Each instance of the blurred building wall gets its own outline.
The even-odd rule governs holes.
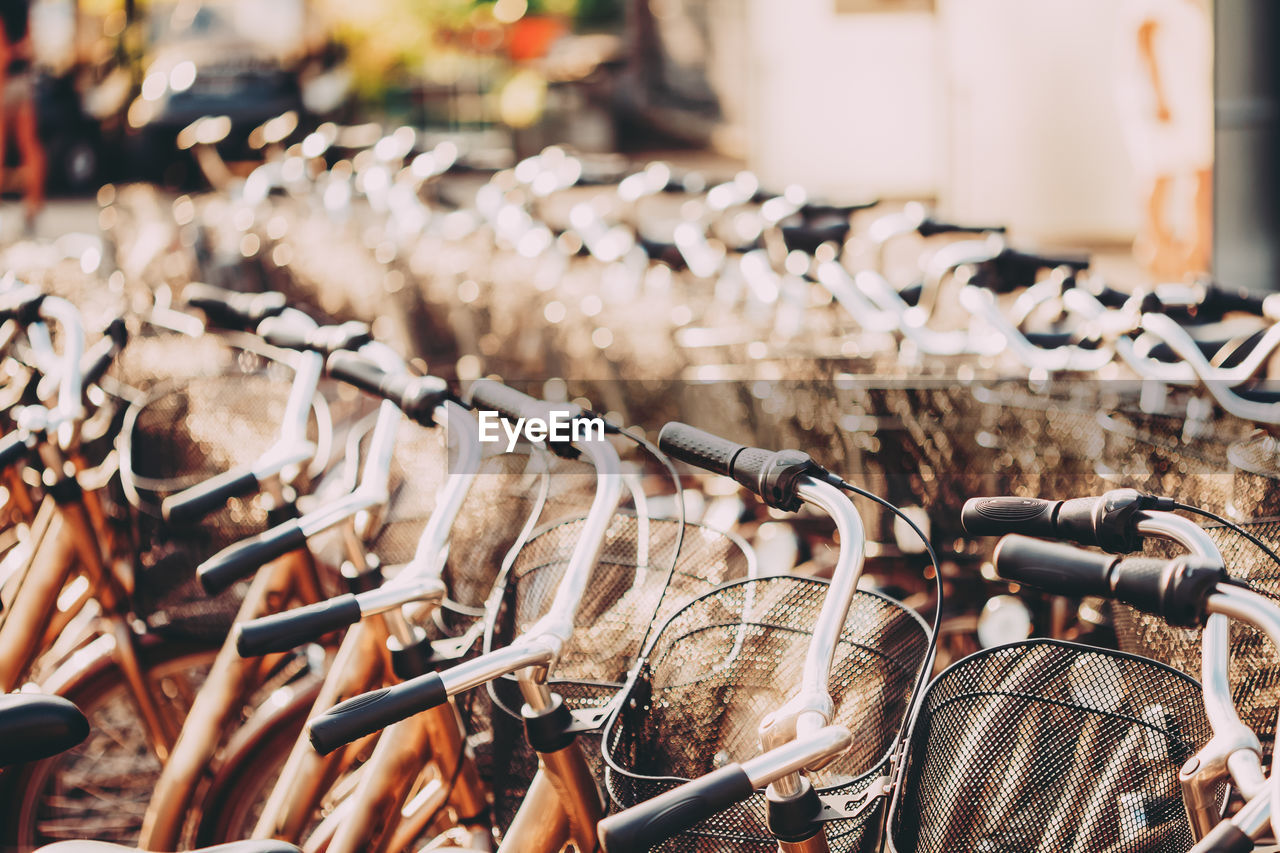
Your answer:
[[[1132,238],[1138,222],[1138,191],[1122,134],[1115,93],[1118,51],[1125,48],[1119,33],[1118,3],[1112,0],[940,0],[940,27],[944,34],[946,99],[949,104],[949,157],[940,196],[949,213],[971,219],[1007,221],[1020,235],[1055,240],[1119,240]]]
[[[793,181],[832,195],[932,196],[939,185],[944,121],[939,81],[938,33],[934,16],[926,13],[837,14],[835,0],[748,0],[750,75],[747,115],[749,161],[769,186]]]
[[[839,14],[837,0],[749,0],[750,83],[747,126],[749,161],[770,185],[794,180],[829,193],[935,198],[949,214],[974,220],[1007,222],[1023,237],[1041,240],[1131,240],[1137,225],[1138,197],[1118,118],[1115,95],[1117,6],[1115,0],[939,0],[936,12]]]

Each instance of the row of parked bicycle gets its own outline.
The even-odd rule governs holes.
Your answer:
[[[482,180],[459,172],[447,146],[418,151],[402,132],[346,154],[324,132],[276,152],[241,185],[173,205],[176,241],[106,194],[116,224],[110,276],[85,258],[51,262],[1,295],[8,355],[7,554],[0,571],[0,686],[66,696],[90,723],[53,699],[8,696],[0,720],[7,772],[0,839],[19,848],[96,838],[162,851],[257,837],[244,851],[364,849],[730,849],[1237,850],[1268,834],[1274,785],[1263,769],[1275,732],[1275,538],[1267,522],[1197,524],[1187,514],[1268,516],[1272,469],[1226,458],[1273,458],[1264,376],[1273,338],[1267,302],[1213,288],[1130,296],[1102,288],[1081,259],[1042,257],[983,240],[910,247],[925,284],[891,286],[888,232],[969,231],[905,210],[852,230],[858,209],[759,193],[748,177],[701,188],[654,165],[607,186],[584,183],[584,162],[553,151]],[[974,631],[944,593],[982,599],[992,590],[1044,590],[1039,634],[1100,640],[1083,614],[1112,599],[1120,651],[1050,639],[1002,643],[960,660]],[[607,438],[484,443],[475,413],[493,411],[512,422],[565,417],[606,423]],[[128,316],[85,344],[78,310],[136,294]],[[255,267],[281,292],[231,293],[181,281],[190,274],[241,283]],[[669,244],[655,236],[641,200],[671,196],[679,207]],[[1019,636],[1019,610],[1006,595],[983,613],[990,637]],[[361,310],[347,290],[371,300],[375,330],[415,334],[398,349],[338,313]],[[681,476],[671,459],[738,482],[768,509],[752,512],[716,478]],[[1071,501],[984,497],[1000,486],[1066,498],[1122,485],[1140,486]],[[779,518],[794,518],[793,555],[784,560],[770,542]],[[480,374],[537,378],[538,401]],[[446,210],[440,198],[470,181],[477,203]],[[565,228],[555,228],[551,202],[578,191]],[[720,433],[809,450],[774,452],[716,437]],[[989,546],[954,539],[1009,534],[984,570]],[[881,263],[859,269],[861,239],[880,248]],[[1102,548],[1085,552],[1016,534]]]

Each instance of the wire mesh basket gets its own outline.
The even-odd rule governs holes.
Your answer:
[[[573,712],[598,715],[593,721],[598,724],[621,688],[651,629],[686,602],[725,582],[753,573],[754,558],[739,538],[695,524],[685,524],[682,540],[678,521],[617,513],[608,527],[601,552],[578,610],[572,639],[565,645],[549,683]],[[546,613],[583,528],[585,517],[559,522],[535,534],[521,550],[502,588],[502,607],[486,626],[485,649],[506,646]],[[537,768],[537,755],[527,746],[520,714],[523,701],[514,677],[490,683],[490,695],[500,712],[493,715],[493,783],[497,824],[504,829],[511,821]],[[598,781],[604,776],[597,735],[579,738]]]
[[[1233,620],[1231,624],[1229,677],[1234,701],[1242,721],[1258,735],[1266,755],[1272,754],[1276,732],[1276,707],[1280,700],[1280,656],[1265,635],[1253,628]],[[1201,630],[1175,628],[1154,616],[1141,613],[1126,605],[1112,604],[1118,646],[1123,650],[1155,659],[1196,677],[1201,671]],[[1229,527],[1213,524],[1205,530],[1221,552],[1228,572],[1232,577],[1248,582],[1255,590],[1280,601],[1280,565],[1250,541]],[[1280,549],[1280,518],[1247,522],[1239,525],[1273,550]],[[1163,543],[1151,543],[1147,551],[1162,556],[1172,556],[1177,549]]]
[[[252,462],[274,442],[284,415],[293,374],[285,365],[245,353],[234,362],[239,371],[217,375],[185,377],[175,383],[158,385],[128,408],[117,443],[120,459],[120,482],[131,509],[138,556],[136,607],[152,628],[204,639],[220,639],[230,627],[238,607],[239,593],[232,589],[210,598],[197,584],[194,570],[201,561],[238,540],[264,531],[268,524],[268,506],[260,498],[235,498],[197,524],[177,526],[164,523],[159,509],[164,498],[230,469]],[[320,448],[328,443],[321,438],[331,427],[327,403],[317,394],[308,436]]]
[[[888,848],[894,851],[922,853],[961,851],[1077,851],[1081,853],[1148,853],[1189,850],[1193,843],[1178,784],[1178,768],[1212,736],[1196,681],[1161,663],[1131,655],[1050,640],[1036,640],[984,650],[953,665],[929,685],[919,706],[889,821]]]
[[[800,678],[800,668],[828,588],[826,581],[805,577],[779,576],[724,585],[677,612],[662,628],[603,737],[610,800],[620,808],[632,806],[726,764],[754,757],[759,751],[758,725],[766,714],[782,706]],[[821,795],[856,800],[877,776],[887,772],[889,752],[904,724],[913,687],[926,654],[929,629],[916,614],[885,596],[860,590],[853,599],[833,660],[830,691],[837,705],[833,722],[848,727],[853,734],[853,750],[809,777]],[[759,794],[661,845],[663,851],[775,850],[777,842],[767,829],[765,798]],[[878,844],[879,809],[826,823],[827,837],[834,851],[870,851]]]
[[[1231,473],[1231,498],[1226,512],[1237,518],[1259,518],[1280,516],[1280,439],[1265,431],[1257,430],[1235,442],[1228,448],[1227,455]]]
[[[594,496],[596,480],[593,468],[585,463],[565,459],[543,452],[532,454],[513,452],[485,458],[462,506],[450,529],[449,557],[443,574],[449,593],[439,612],[449,635],[458,635],[484,616],[484,606],[500,576],[503,563],[532,514],[535,528],[583,514],[589,507]],[[546,489],[540,489],[544,477]]]
[[[1243,423],[1227,416],[1195,418],[1179,415],[1146,413],[1130,409],[1098,414],[1104,438],[1099,471],[1107,487],[1128,487],[1155,494],[1175,496],[1181,501],[1219,513],[1228,511],[1232,489],[1232,477],[1228,462],[1229,443],[1240,437]]]

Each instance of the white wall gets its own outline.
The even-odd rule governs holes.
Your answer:
[[[937,0],[937,13],[835,14],[835,0],[745,0],[748,4],[746,120],[750,164],[770,186],[795,181],[831,194],[937,198],[946,213],[976,221],[1002,221],[1012,226],[1019,240],[1118,240],[1131,238],[1137,221],[1136,190],[1116,115],[1113,89],[1117,0]]]
[[[749,0],[749,80],[747,119],[750,164],[769,186],[797,182],[835,196],[879,195],[905,197],[932,196],[939,184],[942,159],[941,136],[945,126],[941,110],[935,17],[925,14],[835,15],[833,0]]]
[[[1009,222],[1020,236],[1044,239],[1119,239],[1132,237],[1138,217],[1137,192],[1117,117],[1114,90],[1117,37],[1117,0],[939,0],[939,20],[946,73],[941,80],[950,115],[948,155],[940,197],[950,214],[975,220],[998,219]]]

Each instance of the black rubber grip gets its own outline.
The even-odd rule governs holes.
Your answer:
[[[1137,557],[1125,558],[1085,551],[1057,543],[1012,535],[1004,538],[997,547],[994,559],[995,569],[1000,576],[1050,593],[1075,597],[1094,595],[1110,598],[1158,616],[1176,627],[1196,627],[1204,623],[1207,599],[1227,577],[1223,567],[1212,561],[1189,556],[1166,559]]]
[[[845,242],[851,229],[850,223],[844,219],[835,223],[819,224],[783,225],[781,229],[784,245],[788,251],[799,251],[811,254],[821,245],[831,243],[842,246]]]
[[[684,832],[733,805],[751,797],[755,791],[748,776],[738,764],[732,764],[602,820],[598,825],[598,836],[605,853],[644,853],[677,834]]]
[[[86,351],[81,362],[82,385],[87,386],[98,382],[110,367],[129,339],[125,318],[117,317],[106,328],[101,339]]]
[[[680,422],[672,421],[663,426],[659,436],[659,448],[670,457],[710,472],[724,476],[732,476],[734,459],[746,446]]]
[[[1076,286],[1089,293],[1103,305],[1108,308],[1120,308],[1126,305],[1134,294],[1113,288],[1105,284],[1097,276],[1083,279],[1076,279]]]
[[[993,560],[996,571],[1001,578],[1026,585],[1048,593],[1073,597],[1095,596],[1112,597],[1110,580],[1112,569],[1120,561],[1117,556],[1087,551],[1068,545],[1011,534],[1002,539],[996,549]]]
[[[0,321],[12,319],[24,325],[36,321],[39,317],[39,310],[46,294],[36,285],[23,285],[14,289],[0,293]]]
[[[475,381],[470,387],[470,403],[475,410],[489,410],[496,411],[505,418],[512,420],[523,418],[548,419],[551,411],[566,412],[572,417],[580,416],[581,408],[571,403],[552,403],[536,398],[495,380],[482,380]]]
[[[0,469],[4,469],[16,464],[26,458],[29,447],[27,434],[19,431],[14,431],[0,439]]]
[[[197,575],[202,586],[209,594],[216,594],[226,589],[239,580],[250,575],[266,563],[295,550],[305,547],[306,537],[297,521],[289,521],[267,531],[227,547],[202,563],[197,569]]]
[[[1187,628],[1201,627],[1207,617],[1206,607],[1208,599],[1222,582],[1228,579],[1225,569],[1214,561],[1189,555],[1185,555],[1169,560],[1134,557],[1121,559],[1112,570],[1111,583],[1114,598],[1145,612],[1159,616],[1172,626]]]
[[[195,523],[224,506],[229,499],[256,493],[261,486],[257,478],[249,469],[232,469],[164,499],[161,506],[162,516],[167,523],[179,525]]]
[[[841,217],[846,218],[857,212],[873,208],[881,203],[881,199],[868,199],[863,201],[844,203],[836,203],[821,201],[814,201],[806,202],[799,208],[799,213],[807,219],[821,219],[831,217]]]
[[[285,295],[277,292],[251,293],[240,293],[200,283],[190,283],[182,290],[182,298],[187,305],[203,312],[211,325],[229,329],[252,331],[265,319],[280,314],[286,307]]]
[[[787,511],[796,511],[801,503],[797,491],[799,480],[806,475],[828,476],[826,472],[813,462],[807,454],[792,450],[773,451],[741,445],[680,422],[668,422],[659,433],[659,448],[672,457],[708,471],[730,477],[759,496],[770,506]]]
[[[391,374],[369,359],[354,352],[341,350],[332,353],[327,359],[327,370],[330,376],[348,383],[369,393],[395,403],[409,418],[425,426],[433,425],[434,410],[451,396],[444,380],[433,376],[416,377],[408,374]]]
[[[1072,252],[1057,254],[1038,253],[1006,248],[995,259],[996,265],[1010,272],[1025,271],[1033,274],[1039,270],[1066,267],[1076,271],[1081,271],[1088,268],[1091,262],[1090,254],[1083,252]]]
[[[1243,287],[1232,288],[1216,283],[1206,285],[1204,296],[1197,310],[1197,316],[1206,315],[1213,317],[1219,317],[1230,312],[1243,312],[1260,317],[1264,315],[1263,304],[1266,294],[1255,292]]]
[[[1190,853],[1247,853],[1255,849],[1255,842],[1241,829],[1229,819],[1224,819],[1202,839],[1192,847]]]
[[[258,331],[266,342],[273,346],[292,350],[317,352],[326,356],[342,350],[356,350],[373,340],[372,333],[366,324],[355,321],[350,321],[334,325],[306,328],[297,323],[291,323],[283,319],[266,321]]]
[[[1007,227],[1003,225],[982,225],[964,224],[946,221],[931,217],[926,217],[917,225],[916,230],[923,238],[945,234],[975,234],[996,233],[1001,234],[1007,232]]]
[[[967,501],[961,511],[961,525],[969,536],[992,536],[1014,533],[1072,542],[1081,545],[1100,548],[1115,553],[1129,553],[1141,549],[1142,541],[1135,524],[1137,513],[1144,509],[1166,509],[1156,497],[1129,489],[1116,489],[1099,496],[1058,501],[1010,496],[973,498]]]
[[[342,746],[423,711],[442,705],[448,700],[448,694],[438,673],[430,673],[395,685],[359,695],[337,705],[309,721],[307,727],[309,740],[318,753],[327,754]]]
[[[275,652],[286,652],[303,644],[314,641],[326,634],[357,623],[361,618],[361,610],[356,595],[347,594],[308,606],[236,624],[233,630],[237,650],[241,657],[253,657]]]
[[[1015,532],[1031,536],[1055,538],[1057,534],[1054,520],[1057,509],[1062,502],[1043,499],[1006,496],[972,498],[965,502],[961,511],[961,525],[968,536],[997,536]]]

